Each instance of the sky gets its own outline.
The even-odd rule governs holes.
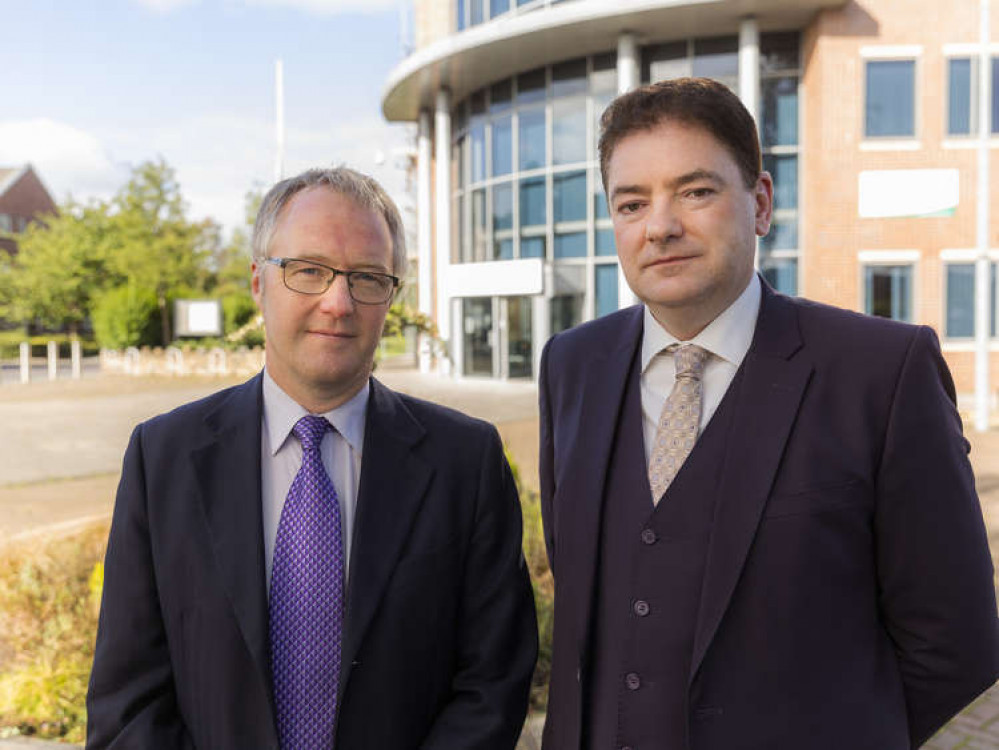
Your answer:
[[[379,178],[407,214],[416,198],[407,193],[403,157],[413,145],[414,126],[385,122],[379,105],[388,74],[403,58],[403,0],[0,0],[5,40],[0,46],[0,167],[16,167],[30,161],[57,202],[107,199],[127,181],[131,167],[162,157],[175,171],[192,220],[210,217],[230,229],[243,222],[246,191],[267,189],[275,180],[275,60],[282,59],[284,72],[285,177],[314,166],[346,164]]]

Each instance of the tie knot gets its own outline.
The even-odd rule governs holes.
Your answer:
[[[293,428],[293,432],[302,444],[304,450],[318,449],[320,444],[327,429],[331,428],[330,424],[324,417],[313,415],[307,415],[299,420]]]
[[[696,380],[701,380],[706,360],[710,353],[701,347],[694,345],[679,345],[675,344],[668,348],[673,352],[676,378],[687,377]]]

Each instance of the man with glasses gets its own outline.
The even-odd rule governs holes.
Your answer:
[[[495,428],[445,408],[397,394],[371,377],[374,354],[406,261],[402,223],[392,200],[374,180],[345,168],[309,171],[277,184],[264,198],[253,232],[252,290],[263,316],[267,339],[266,368],[252,380],[138,426],[125,456],[106,561],[104,596],[88,702],[88,747],[345,749],[514,748],[523,721],[537,644],[532,595],[520,548],[521,522],[515,487]]]

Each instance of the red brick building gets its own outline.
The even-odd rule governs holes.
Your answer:
[[[38,220],[46,214],[52,214],[57,211],[57,207],[50,194],[30,164],[17,168],[0,168],[0,232],[22,233],[30,222]],[[16,254],[17,250],[16,240],[0,236],[0,249],[10,254]]]

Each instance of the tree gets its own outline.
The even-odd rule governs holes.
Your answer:
[[[170,319],[168,304],[172,290],[183,288],[194,290],[204,289],[209,275],[205,262],[219,243],[219,232],[216,224],[210,220],[191,222],[186,218],[186,209],[173,171],[162,159],[156,162],[146,162],[135,168],[129,181],[112,200],[114,231],[117,244],[112,255],[114,270],[131,281],[138,288],[150,289],[155,293],[160,313],[162,342],[166,345],[171,339]]]
[[[90,311],[95,295],[121,280],[109,269],[109,258],[114,244],[111,218],[106,204],[94,203],[87,206],[69,203],[62,207],[57,215],[47,217],[44,224],[31,224],[23,234],[18,235],[19,253],[5,261],[1,272],[6,299],[0,299],[2,314],[9,319],[27,323],[36,321],[53,328],[67,328],[75,334]]]

